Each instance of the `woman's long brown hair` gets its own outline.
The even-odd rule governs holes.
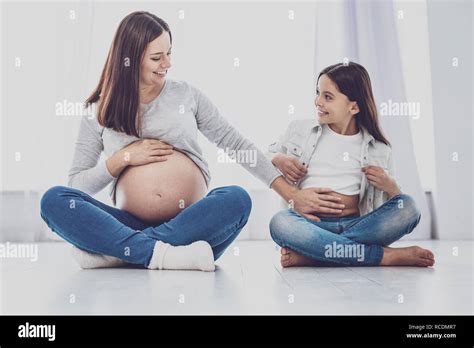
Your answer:
[[[139,137],[140,122],[138,117],[139,107],[139,86],[140,68],[143,55],[148,44],[164,32],[168,32],[171,40],[171,34],[168,24],[158,17],[148,12],[139,11],[127,15],[121,22],[116,32],[104,67],[98,85],[85,102],[87,108],[98,101],[97,116],[99,124],[108,128],[131,135]]]
[[[376,140],[384,143],[389,146],[391,145],[384,135],[381,129],[370,79],[368,72],[362,65],[352,62],[342,63],[332,65],[322,70],[319,75],[317,81],[318,83],[320,77],[325,74],[328,78],[336,84],[340,92],[348,97],[349,101],[356,101],[360,111],[356,117],[357,124],[363,126]]]

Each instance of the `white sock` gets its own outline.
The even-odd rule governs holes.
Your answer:
[[[73,245],[72,250],[73,256],[81,268],[86,269],[100,268],[117,267],[122,266],[127,264],[127,262],[115,257],[104,255],[91,253],[78,248]]]
[[[148,267],[150,269],[188,270],[214,271],[215,268],[213,252],[211,247],[206,241],[198,241],[185,246],[173,246],[169,244],[157,241],[154,248],[153,254]]]

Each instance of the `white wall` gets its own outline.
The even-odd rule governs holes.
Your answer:
[[[473,233],[473,131],[473,81],[472,52],[474,39],[473,28],[473,1],[455,1],[445,2],[437,1],[427,3],[428,12],[431,56],[431,69],[433,85],[434,124],[436,167],[437,185],[434,191],[434,196],[438,219],[438,229],[439,237],[443,239],[473,239]]]

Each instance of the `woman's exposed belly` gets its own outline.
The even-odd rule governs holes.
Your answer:
[[[346,206],[341,213],[334,214],[322,213],[316,213],[316,216],[321,217],[319,216],[326,217],[339,217],[351,215],[356,214],[360,214],[358,206],[359,202],[359,194],[355,195],[347,195],[341,194],[334,191],[324,194],[327,194],[336,197],[342,198],[339,204],[343,204]],[[330,201],[336,203],[338,202]]]
[[[175,150],[173,154],[168,156],[167,161],[150,163],[145,165],[127,167],[121,174],[117,182],[116,191],[116,208],[129,212],[144,221],[152,224],[167,221],[179,214],[185,208],[204,197],[207,192],[207,187],[202,173],[198,166],[187,156],[183,153]]]

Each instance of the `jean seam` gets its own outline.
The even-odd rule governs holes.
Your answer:
[[[219,235],[215,235],[210,239],[209,239],[208,243],[212,245],[212,241],[213,241],[223,236],[228,236],[220,243],[216,244],[216,246],[221,244],[223,243],[229,238],[244,227],[247,221],[244,221],[246,222],[242,224],[238,223],[234,227],[233,225],[226,228],[224,232],[220,233]],[[230,233],[228,232],[231,231]]]

